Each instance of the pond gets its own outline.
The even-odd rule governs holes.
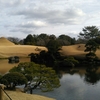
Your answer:
[[[82,75],[78,74],[79,73],[75,74],[72,75],[67,73],[65,74],[63,74],[60,80],[61,84],[61,86],[53,91],[49,92],[42,92],[39,90],[35,90],[34,89],[33,94],[37,94],[50,97],[53,98],[55,98],[57,100],[100,100],[100,80],[99,82],[100,76],[99,74],[96,74],[95,72],[94,76],[91,76],[90,73]],[[97,77],[99,75],[99,80]],[[92,79],[93,78],[95,79]]]
[[[31,59],[27,57],[25,58],[20,58],[20,59],[19,63],[11,63],[13,64],[9,63],[8,64],[8,59],[1,59],[0,62],[0,74],[4,74],[9,71],[9,70],[15,66],[16,66],[21,62],[29,62],[30,60]]]
[[[73,74],[65,73],[62,72],[62,73],[60,77],[60,81],[61,85],[59,88],[54,89],[54,91],[48,92],[42,92],[40,91],[42,90],[38,89],[33,90],[33,94],[36,94],[45,96],[53,98],[57,100],[100,100],[100,73],[95,73],[95,71],[89,70],[88,70],[86,75],[85,73],[85,69],[83,68],[78,69],[79,71]],[[13,67],[18,65],[18,63],[14,64],[9,64],[7,59],[3,60],[0,60],[0,73],[3,74],[10,70]],[[22,58],[21,57],[20,62],[28,62],[31,60],[28,58]]]

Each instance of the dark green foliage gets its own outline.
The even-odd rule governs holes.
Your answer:
[[[76,42],[75,38],[70,38],[72,37],[62,34],[64,35],[60,35],[57,39],[58,42],[59,40],[60,45],[63,46],[75,44],[75,40]]]
[[[44,65],[34,64],[36,63],[30,62],[26,62],[24,63],[20,63],[18,66],[11,69],[10,72],[14,72],[19,71],[17,72],[21,73],[26,76],[28,80],[32,83],[34,84],[31,85],[31,89],[36,89],[34,88],[40,87],[41,90],[42,88],[42,91],[50,91],[54,89],[52,88],[56,88],[60,86],[60,82],[59,79],[54,70],[52,70],[52,68],[47,67]]]
[[[25,84],[27,83],[27,80],[23,74],[16,72],[10,72],[12,73],[8,73],[3,76],[2,75],[1,82],[1,83],[6,85],[6,87],[9,87],[10,85],[10,88],[15,88],[15,86]]]
[[[28,55],[31,56],[31,61],[39,64],[45,64],[46,66],[53,67],[56,60],[60,59],[61,58],[59,50],[61,50],[61,47],[57,40],[54,39],[54,38],[50,38],[52,39],[47,43],[46,48],[47,46],[48,51],[43,51],[45,50],[42,51],[38,54],[32,53]]]
[[[46,45],[48,42],[50,40],[48,35],[43,33],[42,33],[37,37],[37,41],[36,45],[42,46],[46,46]]]
[[[59,45],[63,46],[68,45],[75,44],[76,41],[75,38],[71,38],[70,36],[65,35],[61,35],[57,38],[56,36],[52,34],[53,35],[48,35],[44,33],[42,33],[39,35],[32,34],[34,35],[29,34],[23,41],[23,44],[27,45],[25,44],[31,45],[44,46],[46,46],[47,45],[49,41],[54,40],[56,40],[59,44]]]
[[[30,55],[29,53],[30,59],[31,62],[40,63],[40,58],[39,54],[33,53],[31,53]]]
[[[85,48],[86,46],[85,52],[89,52],[92,53],[90,52],[95,53],[98,48],[99,50],[99,44],[97,44],[94,40],[90,40],[86,43]]]
[[[61,46],[57,40],[50,40],[47,45],[46,48],[47,46],[48,52],[46,54],[46,58],[47,64],[53,67],[55,62],[56,61],[60,59],[61,57],[59,50],[60,51],[61,50]]]
[[[70,66],[74,67],[76,63],[77,65],[79,62],[78,61],[73,58],[75,57],[67,57],[67,58],[63,60]]]
[[[91,56],[91,60],[92,59],[97,57],[95,53],[96,53],[97,49],[99,49],[99,44],[100,46],[98,38],[100,37],[100,33],[99,29],[95,26],[88,26],[84,28],[83,27],[83,32],[80,33],[80,36],[81,38],[86,40],[85,48],[86,46],[85,52],[88,52],[88,54],[86,54],[86,57],[90,58]]]
[[[95,26],[86,26],[88,27],[84,27],[82,31],[83,32],[80,32],[78,37],[80,38],[77,40],[77,43],[87,43],[88,40],[89,42],[89,40],[98,38],[100,36],[100,32],[98,28]]]
[[[77,64],[79,63],[78,60],[75,60],[74,57],[68,57],[64,58],[64,59],[59,61],[57,65],[61,68],[59,69],[64,68],[68,69],[66,68],[72,68]]]
[[[55,40],[51,39],[47,44],[46,46],[48,50],[48,52],[54,53],[61,49],[61,46],[57,40]]]
[[[24,40],[24,44],[27,45],[34,45],[35,44],[34,41],[33,37],[30,33]]]
[[[32,81],[32,79],[33,79],[31,74],[26,74],[25,77],[26,77],[28,81]]]
[[[89,66],[91,67],[87,67],[84,80],[89,84],[92,84],[93,85],[97,83],[98,81],[99,83],[100,77],[100,73],[97,73],[98,67],[97,67]]]
[[[79,34],[80,36],[78,37],[88,40],[93,39],[99,36],[100,36],[100,32],[98,28],[95,26],[86,26],[88,27],[84,27],[82,31],[84,31]]]
[[[0,80],[2,76],[3,75],[0,75]]]
[[[86,58],[89,58],[87,59],[92,58],[90,59],[95,58],[97,57],[95,53],[89,52],[91,53],[86,54]]]
[[[60,64],[61,65],[62,62],[62,66],[66,67],[67,66],[73,66],[77,63],[75,63],[75,59],[72,57],[68,57],[65,61],[65,57],[64,57],[60,54],[61,46],[59,42],[53,38],[51,38],[51,40],[47,43],[46,48],[47,46],[48,51],[42,51],[38,54],[33,54],[35,53],[30,54],[31,58],[31,61],[39,64],[45,64],[47,66],[55,68],[56,66],[56,68],[60,66],[61,68]],[[64,39],[64,36],[63,37]]]
[[[100,45],[100,36],[96,38],[93,40],[98,44]]]

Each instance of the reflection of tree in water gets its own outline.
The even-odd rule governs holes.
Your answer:
[[[70,70],[66,68],[67,69],[61,70],[61,69],[56,71],[57,74],[60,80],[62,78],[64,74],[67,74],[74,75],[74,74],[79,72],[79,70],[78,69],[74,69],[70,68]]]
[[[95,69],[92,65],[90,68],[89,66],[86,70],[86,72],[84,80],[88,83],[93,85],[97,83],[100,79],[100,73],[97,73],[98,67],[95,67]]]

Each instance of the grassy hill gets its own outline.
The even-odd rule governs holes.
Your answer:
[[[38,46],[26,45],[16,45],[5,38],[3,37],[1,37],[0,40],[0,58],[3,58],[11,56],[18,56],[25,57],[29,55],[27,54],[34,53],[38,53],[42,50],[47,50],[47,48],[42,46]],[[63,46],[61,52],[63,55],[67,55],[70,56],[68,55],[77,56],[85,56],[86,52],[84,52],[85,48],[85,44],[75,44],[77,45]],[[99,58],[100,58],[100,50],[96,50],[98,51],[96,53]]]
[[[3,37],[1,38],[0,39],[0,58],[4,58],[12,56],[18,56],[25,57],[29,55],[27,54],[34,53],[38,53],[42,50],[47,50],[45,47],[39,46],[25,45],[16,45],[5,38]]]
[[[62,51],[60,52],[64,55],[69,56],[75,56],[84,57],[85,56],[87,52],[84,52],[85,48],[85,44],[75,44],[77,45],[64,46],[62,47]],[[99,48],[96,52],[96,54],[100,59],[100,49]]]
[[[31,94],[33,95],[29,94],[23,93],[19,91],[6,91],[9,96],[10,96],[12,100],[54,100],[56,99],[46,97],[44,96],[37,95]],[[9,100],[9,99],[5,94],[4,96],[4,100]]]

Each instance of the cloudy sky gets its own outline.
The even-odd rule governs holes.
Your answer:
[[[100,25],[100,0],[0,0],[0,37],[2,36],[11,37],[9,36],[14,37],[24,38],[29,34],[38,34],[38,35],[42,33],[51,34],[58,36],[62,34],[68,35],[72,37],[77,37],[77,36],[82,29],[83,28],[86,26],[90,26],[94,25],[98,27],[99,29]]]

